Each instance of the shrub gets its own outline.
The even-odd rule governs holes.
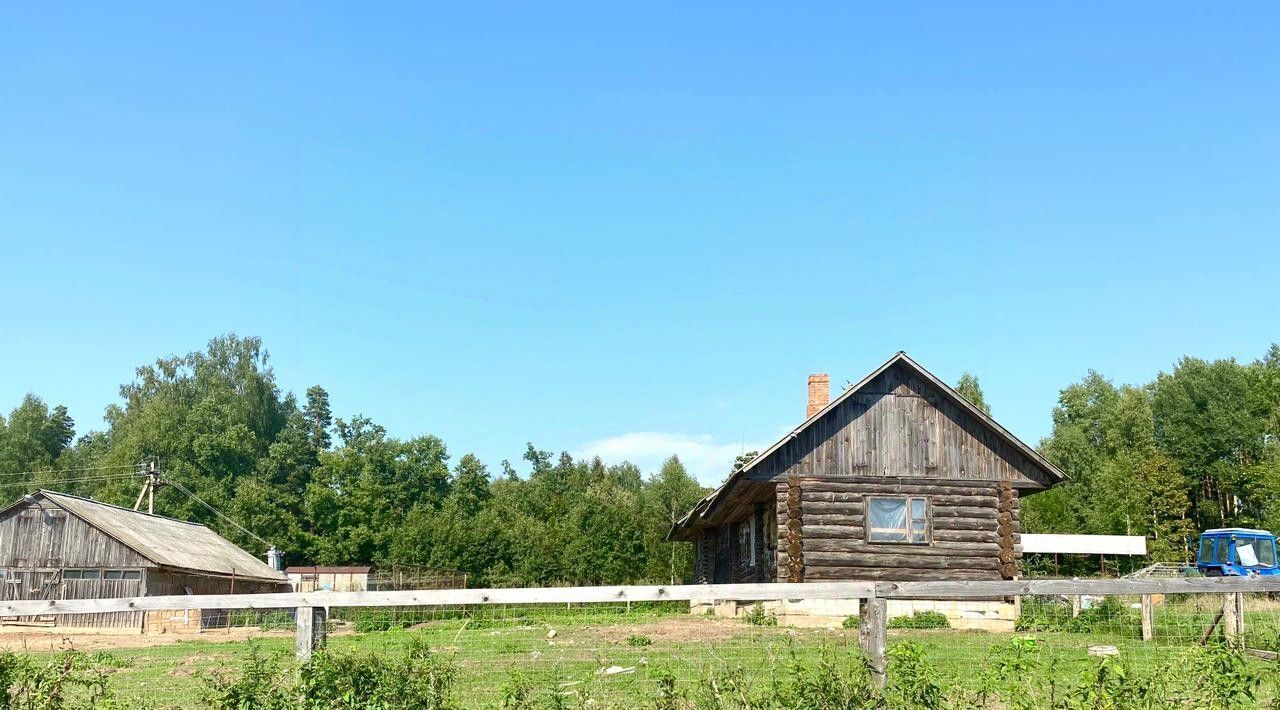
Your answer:
[[[31,657],[0,650],[0,682],[8,692],[0,692],[0,708],[7,710],[72,710],[82,708],[98,708],[121,707],[107,688],[108,671],[126,664],[110,654],[99,652],[91,655],[68,648],[41,662]]]
[[[386,631],[396,629],[407,628],[410,624],[408,619],[397,615],[391,610],[367,609],[360,609],[351,616],[352,628],[356,631],[362,633]]]
[[[758,626],[777,626],[777,621],[776,616],[771,613],[766,612],[762,603],[757,601],[751,608],[742,618],[748,624]]]
[[[431,652],[424,639],[414,637],[399,659],[372,653],[343,653],[321,652],[314,655],[311,661],[300,669],[298,688],[309,710],[347,709],[354,710],[437,710],[450,707],[452,690],[458,670],[452,660]]]
[[[842,628],[849,629],[855,629],[860,627],[860,621],[858,616],[847,616],[842,622]]]
[[[945,691],[941,685],[934,669],[927,661],[922,646],[912,642],[904,642],[896,645],[888,651],[888,690],[893,702],[898,706],[928,710],[937,710],[944,707]]]
[[[916,611],[910,616],[902,616],[891,618],[888,622],[888,628],[899,629],[945,629],[951,627],[947,618],[943,613],[932,611]]]
[[[630,635],[627,639],[627,645],[635,647],[643,647],[651,645],[652,641],[648,636],[642,635]]]
[[[258,643],[250,642],[246,656],[240,665],[239,673],[235,674],[224,669],[200,673],[204,686],[201,699],[214,710],[240,710],[247,708],[266,710],[283,710],[290,707],[292,702],[287,679],[282,671],[280,654],[265,655]]]

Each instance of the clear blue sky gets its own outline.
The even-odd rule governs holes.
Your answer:
[[[1048,431],[1057,390],[1094,368],[1121,382],[1145,381],[1183,356],[1256,358],[1280,335],[1280,5],[1273,3],[920,3],[907,10],[840,2],[787,10],[776,4],[640,3],[626,10],[595,2],[352,6],[276,3],[210,7],[15,4],[0,22],[0,282],[3,286],[0,409],[9,410],[28,390],[69,407],[84,429],[101,426],[101,412],[139,363],[194,349],[227,330],[264,337],[284,388],[324,384],[339,415],[367,414],[399,436],[430,432],[496,466],[533,440],[540,448],[632,456],[647,466],[676,448],[712,483],[741,447],[764,446],[803,417],[806,374],[826,370],[839,387],[903,348],[947,381],[975,371],[999,420],[1032,444]]]

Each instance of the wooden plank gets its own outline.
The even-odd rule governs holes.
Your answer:
[[[306,606],[326,608],[343,607],[438,606],[513,604],[681,601],[710,599],[771,600],[786,598],[843,599],[868,597],[875,589],[869,584],[749,583],[751,584],[617,586],[501,589],[458,589],[364,592],[309,592],[266,594],[245,594],[181,595],[103,599],[0,601],[0,616],[27,616],[47,614],[74,614],[131,611],[201,609],[286,609]]]
[[[881,582],[876,585],[876,596],[892,599],[966,599],[1009,596],[1042,595],[1124,595],[1202,593],[1245,593],[1280,592],[1280,579],[1273,577],[1246,578],[1242,577],[1190,578],[1107,579],[1046,579],[985,582],[932,581],[910,582]]]

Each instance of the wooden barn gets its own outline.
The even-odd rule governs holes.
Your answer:
[[[67,599],[196,594],[253,593],[291,591],[286,576],[204,526],[106,504],[73,495],[38,490],[0,510],[0,593],[7,600]],[[145,626],[166,623],[159,613],[123,612],[116,613],[0,619],[0,623],[143,631]],[[208,623],[217,610],[204,610],[193,620],[187,612],[181,626],[195,630]]]
[[[831,402],[827,375],[810,376],[808,419],[733,475],[675,524],[670,538],[695,543],[697,582],[709,583],[841,580],[995,580],[1016,578],[1020,572],[1020,499],[1066,479],[1062,471],[901,351]]]

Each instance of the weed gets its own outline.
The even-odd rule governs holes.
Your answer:
[[[923,611],[915,611],[911,616],[900,616],[889,619],[887,628],[896,629],[943,629],[950,628],[949,621],[944,614],[934,611]]]
[[[762,603],[756,602],[751,608],[742,618],[747,624],[757,626],[777,626],[777,619],[775,615],[766,611]]]

